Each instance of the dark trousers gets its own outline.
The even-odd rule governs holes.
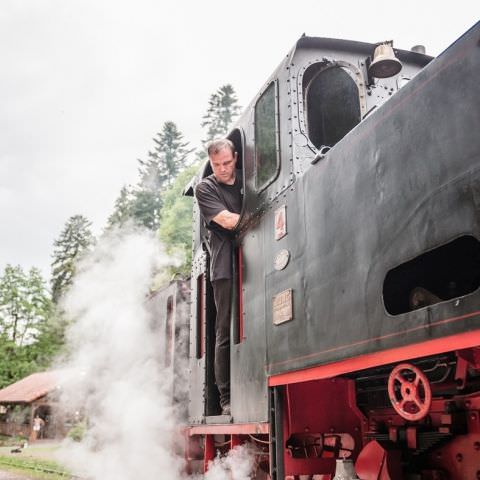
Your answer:
[[[215,380],[220,393],[220,403],[222,407],[230,403],[230,329],[231,293],[232,283],[231,279],[221,279],[212,281],[215,303],[217,312],[215,330],[216,334],[215,349],[215,360],[214,364],[215,372]]]

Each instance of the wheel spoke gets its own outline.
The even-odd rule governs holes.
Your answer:
[[[418,395],[411,399],[412,401],[417,407],[420,411],[423,408],[424,404],[424,403]]]

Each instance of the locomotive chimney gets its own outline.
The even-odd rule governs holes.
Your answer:
[[[409,49],[413,52],[423,54],[425,55],[426,53],[426,49],[424,45],[415,45]]]

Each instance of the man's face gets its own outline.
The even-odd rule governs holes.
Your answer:
[[[218,153],[214,153],[210,155],[210,163],[214,174],[218,182],[228,184],[233,184],[235,180],[235,170],[237,158],[237,153],[232,154],[231,149],[227,147],[222,149]]]

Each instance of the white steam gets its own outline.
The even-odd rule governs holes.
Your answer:
[[[228,479],[235,480],[249,480],[254,466],[254,455],[251,447],[245,446],[238,446],[229,451],[227,455],[223,457],[218,456],[210,464],[207,472],[204,477],[205,480],[224,480]]]
[[[66,315],[73,320],[68,336],[71,355],[62,370],[67,373],[62,381],[64,409],[72,422],[85,418],[87,429],[82,441],[65,440],[59,459],[75,474],[93,480],[180,479],[185,478],[183,457],[179,448],[180,428],[172,403],[172,379],[168,369],[163,368],[164,352],[159,351],[164,342],[153,328],[146,298],[154,274],[173,262],[162,250],[157,239],[152,235],[135,231],[111,235],[100,240],[93,254],[83,260],[65,303]],[[250,478],[252,462],[248,449],[237,448],[224,458],[215,460],[204,480],[228,479],[243,480]]]
[[[154,273],[171,262],[160,249],[158,240],[147,234],[133,231],[127,234],[110,236],[102,239],[91,256],[83,261],[65,304],[67,314],[74,322],[68,336],[72,354],[66,367],[69,374],[65,384],[66,410],[83,412],[88,420],[88,431],[82,442],[70,442],[65,446],[63,460],[79,475],[97,480],[134,480],[141,471],[142,478],[175,478],[180,475],[181,461],[171,453],[174,436],[177,429],[170,400],[167,394],[171,380],[159,362],[158,337],[152,333],[145,301]]]

